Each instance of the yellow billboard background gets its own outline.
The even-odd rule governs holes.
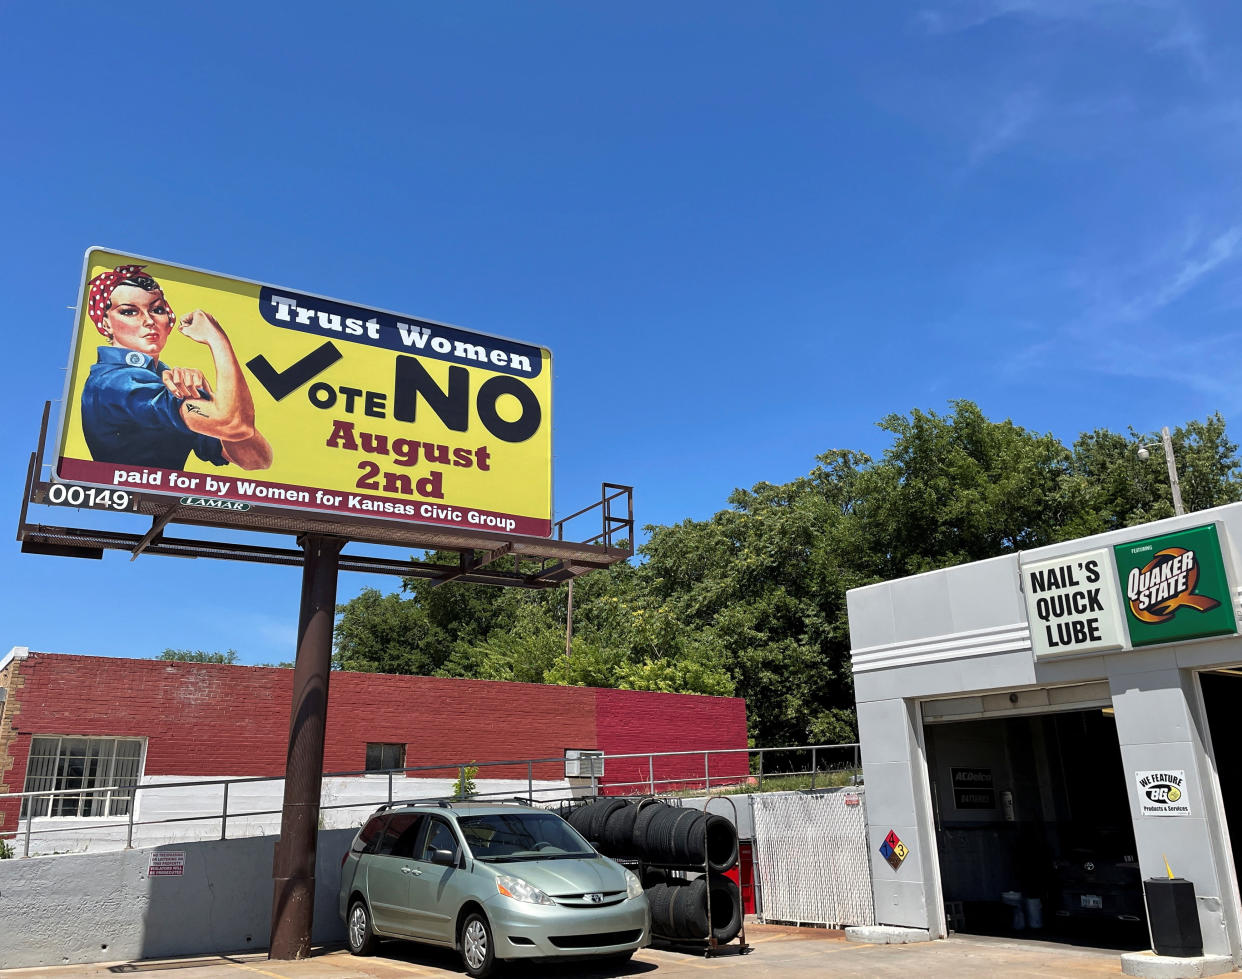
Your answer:
[[[481,386],[491,378],[512,373],[443,359],[426,350],[381,348],[329,330],[313,333],[271,324],[259,310],[262,285],[113,252],[91,249],[87,258],[58,449],[57,474],[62,480],[183,496],[198,495],[388,519],[543,535],[551,532],[551,355],[547,349],[479,334],[469,336],[485,349],[530,347],[540,363],[534,377],[518,377],[539,404],[539,424],[532,435],[520,442],[509,442],[486,429],[476,404]],[[233,464],[216,466],[190,453],[179,478],[174,475],[155,476],[153,467],[92,460],[82,425],[82,391],[101,347],[109,346],[87,312],[87,288],[94,277],[122,265],[138,265],[159,283],[177,321],[158,359],[170,367],[198,368],[215,387],[215,369],[210,348],[181,334],[180,327],[191,310],[202,309],[216,319],[232,344],[255,405],[255,426],[272,446],[272,464],[267,470],[247,472]],[[415,421],[393,418],[396,359],[414,356],[441,391],[449,391],[451,368],[469,372],[467,430],[451,430],[422,395],[415,398]],[[306,357],[330,341],[342,356],[278,401],[247,364],[260,355],[279,373]],[[399,465],[392,449],[398,439],[423,443],[449,447],[448,465],[427,461],[420,450],[416,465]],[[461,336],[463,329],[357,306],[361,314],[375,313],[389,327],[394,319]],[[518,420],[524,407],[512,393],[493,398],[495,414],[504,423]],[[375,393],[368,415],[365,395],[356,397],[349,413],[342,388]],[[337,393],[335,405],[321,408],[311,401],[313,386],[321,403],[327,398],[325,384]],[[362,434],[372,448],[387,447],[388,453],[362,451]],[[514,517],[512,527],[486,516]],[[376,506],[365,501],[388,501],[398,506]],[[311,294],[289,289],[289,295],[307,297]],[[447,458],[438,448],[432,456]]]

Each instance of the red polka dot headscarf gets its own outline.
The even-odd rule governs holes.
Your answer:
[[[110,337],[110,333],[104,324],[107,311],[110,307],[112,293],[117,286],[125,282],[153,291],[160,288],[153,278],[144,272],[145,266],[139,265],[123,265],[98,275],[90,281],[87,298],[88,314],[101,334]],[[169,316],[173,312],[169,307]]]

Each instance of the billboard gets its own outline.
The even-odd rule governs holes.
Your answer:
[[[86,258],[53,473],[60,481],[216,502],[220,511],[258,505],[534,536],[551,534],[551,354],[546,348],[301,292],[94,248]]]

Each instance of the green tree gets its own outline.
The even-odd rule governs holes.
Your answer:
[[[338,607],[339,619],[335,628],[334,666],[339,669],[362,672],[427,675],[435,672],[445,657],[452,640],[447,634],[433,635],[424,608],[418,603],[404,599],[397,593],[383,594],[375,588],[366,588],[353,600]]]
[[[863,585],[1172,516],[1167,474],[1159,448],[1143,463],[1136,449],[1159,436],[1096,430],[1066,446],[1051,434],[1032,432],[1008,420],[992,422],[970,401],[958,400],[946,414],[918,411],[889,415],[879,423],[892,440],[879,460],[845,448],[822,453],[809,473],[781,485],[764,482],[733,492],[726,507],[709,518],[649,527],[637,561],[587,575],[574,582],[574,644],[565,657],[565,589],[531,591],[408,579],[400,596],[368,591],[343,607],[336,637],[336,664],[344,668],[741,696],[747,699],[751,735],[758,746],[854,740],[855,732],[846,593]],[[1186,506],[1195,511],[1242,499],[1238,455],[1219,414],[1181,426],[1171,432]],[[455,554],[431,558],[456,565]]]
[[[238,660],[238,653],[233,648],[223,652],[217,651],[211,651],[167,648],[154,659],[166,661],[236,665]]]
[[[909,416],[889,415],[879,425],[895,437],[882,460],[859,474],[857,517],[861,520],[869,566],[881,578],[897,577],[1046,544],[1058,539],[1058,529],[1074,516],[1076,500],[1067,494],[1066,480],[1071,471],[1071,454],[1055,437],[1028,432],[1010,421],[990,422],[973,402],[952,401],[953,412],[946,416],[915,410]]]
[[[1158,433],[1139,433],[1130,428],[1127,436],[1100,429],[1080,436],[1073,446],[1073,486],[1071,491],[1081,504],[1076,514],[1062,526],[1061,540],[1122,528],[1173,516],[1174,510],[1166,462]],[[1202,421],[1194,420],[1170,432],[1184,505],[1191,513],[1242,499],[1242,486],[1239,482],[1238,446],[1227,438],[1223,416],[1215,413]],[[1140,445],[1152,445],[1150,458],[1142,461],[1137,454]]]

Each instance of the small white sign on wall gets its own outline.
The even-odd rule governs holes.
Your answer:
[[[1185,770],[1177,771],[1156,771],[1134,772],[1138,789],[1141,814],[1147,816],[1183,816],[1192,815],[1186,792]]]
[[[1107,548],[1021,565],[1022,586],[1028,613],[1033,648],[1036,659],[1069,654],[1120,649],[1126,646],[1115,566],[1111,552]]]
[[[171,876],[184,876],[186,851],[154,851],[150,856],[148,870],[148,877]]]

